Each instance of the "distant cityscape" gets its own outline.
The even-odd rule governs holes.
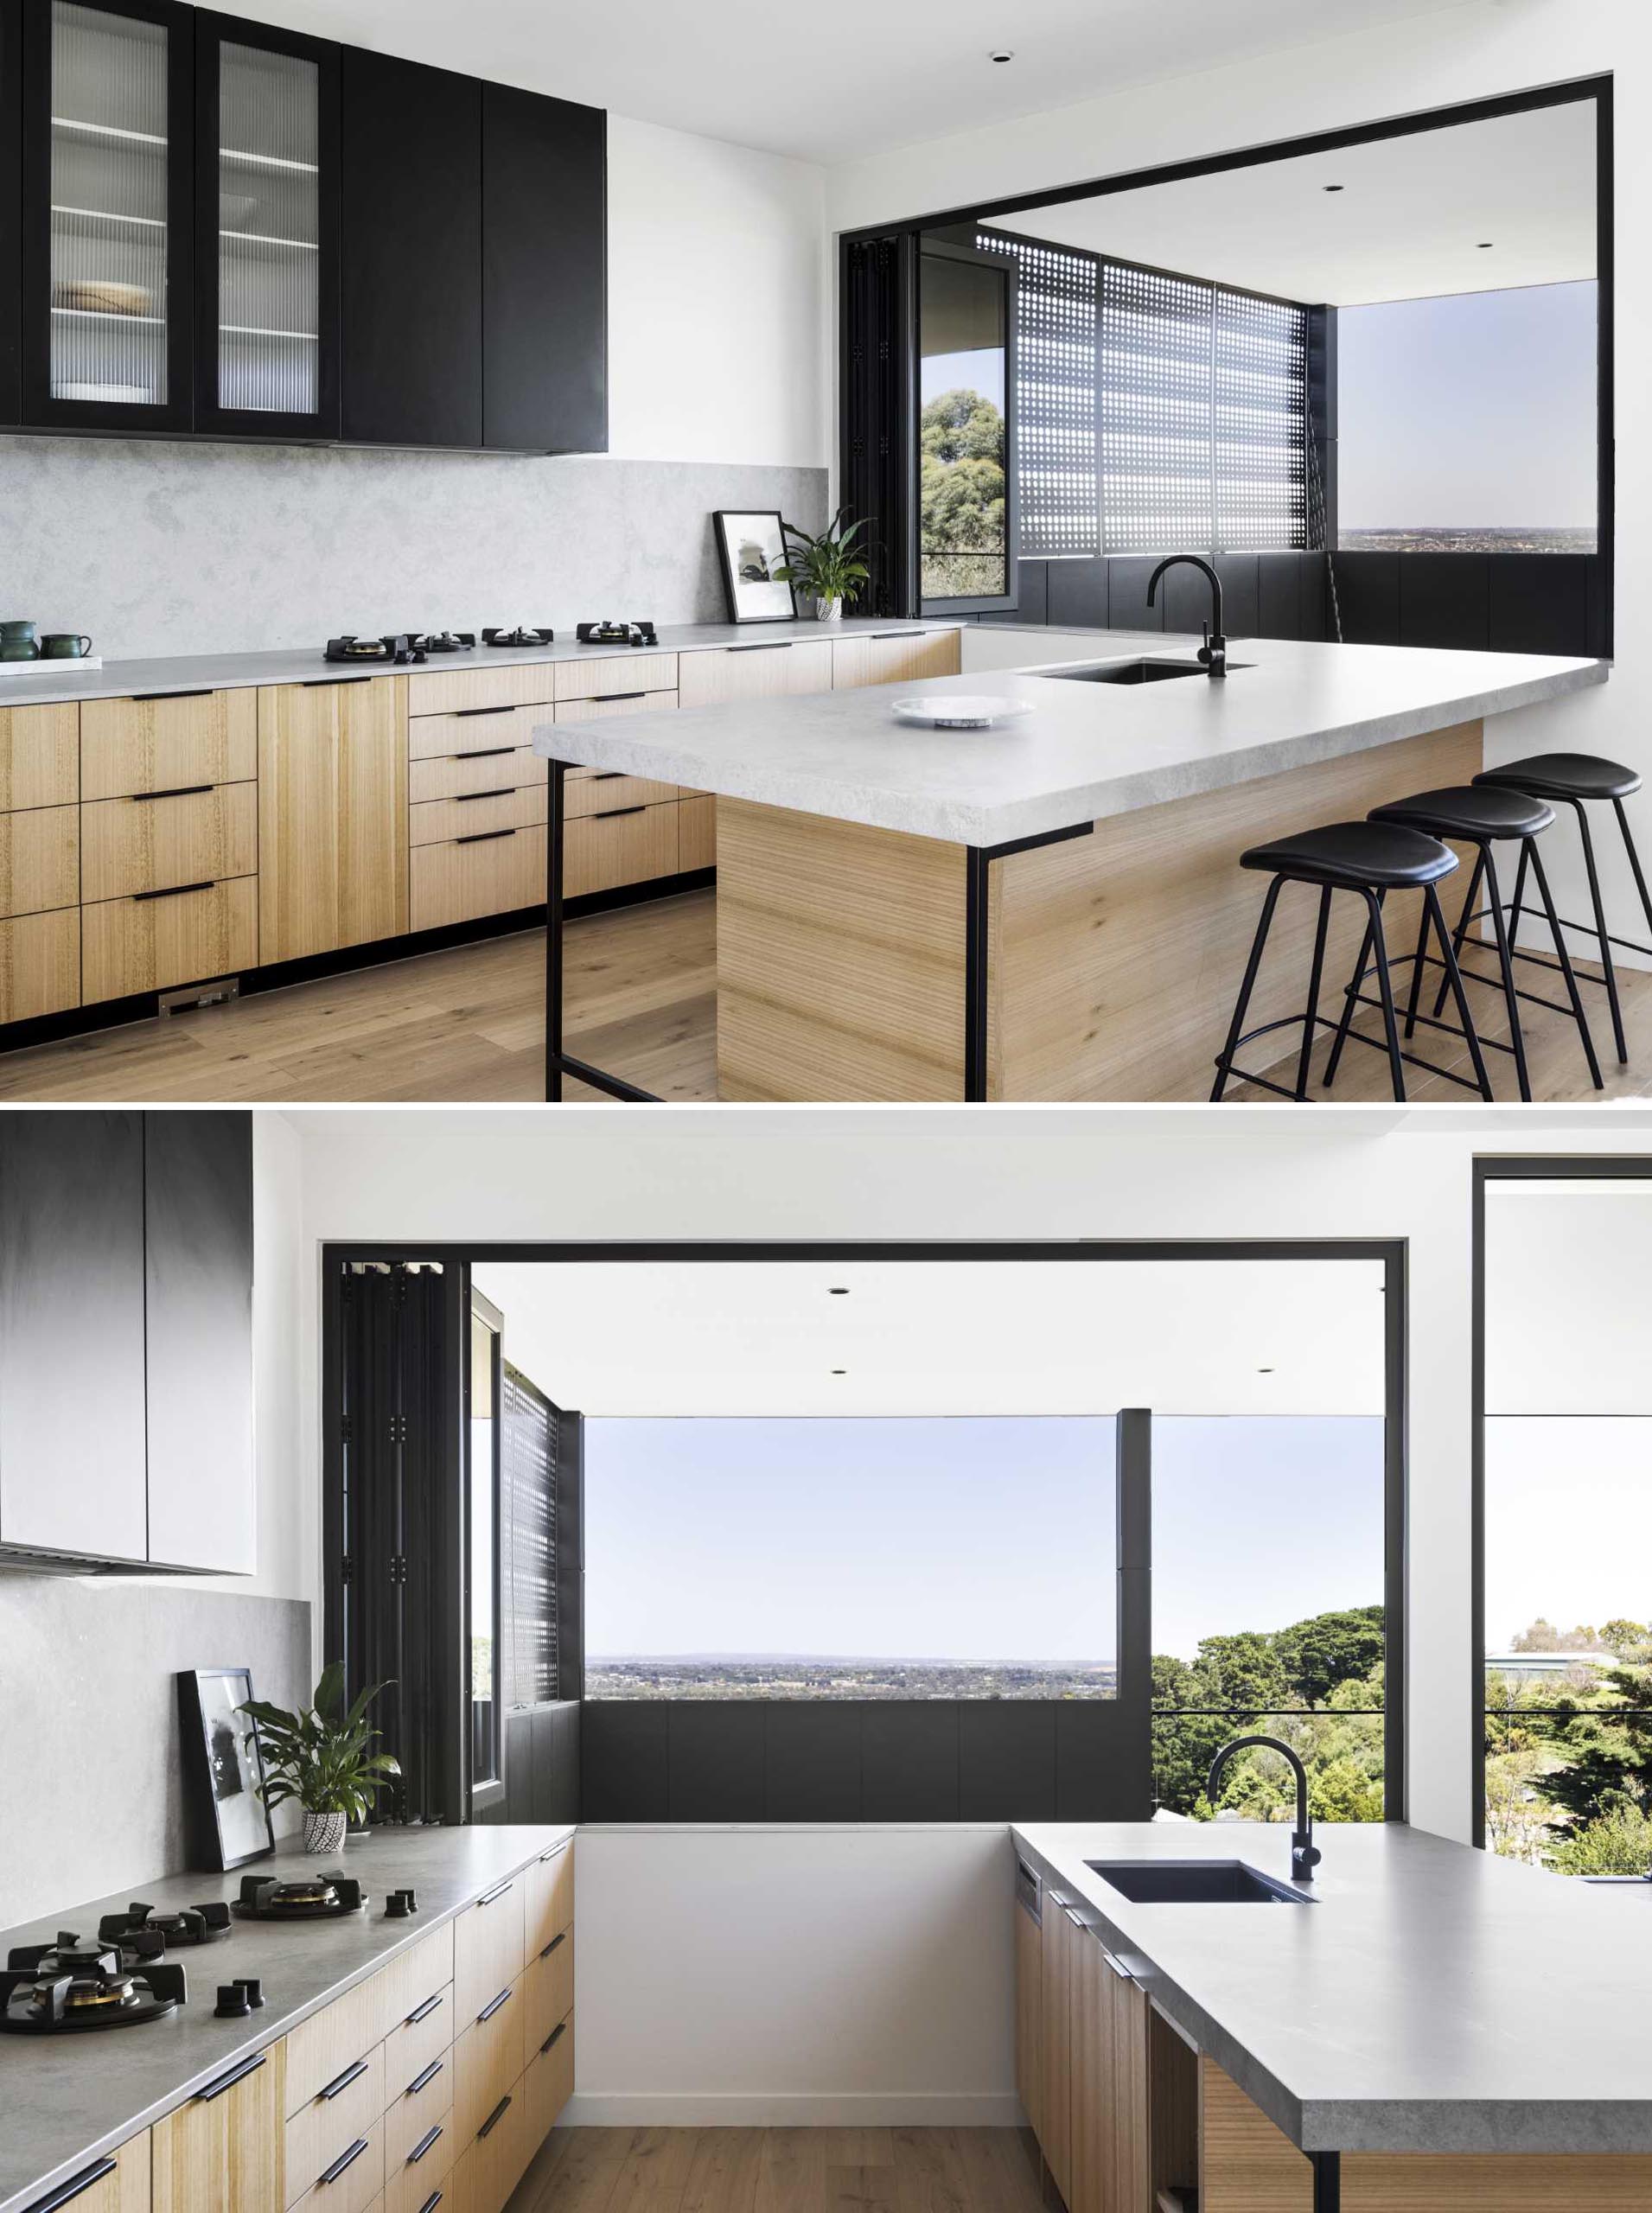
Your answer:
[[[1597,551],[1598,535],[1594,528],[1565,529],[1461,527],[1340,530],[1337,550],[1348,552],[1547,553],[1591,554]]]
[[[781,1655],[733,1656],[706,1655],[674,1657],[624,1657],[587,1659],[585,1695],[591,1700],[1041,1700],[1117,1696],[1116,1666],[1111,1662],[1041,1668],[1017,1661],[962,1661],[919,1658],[884,1659]]]

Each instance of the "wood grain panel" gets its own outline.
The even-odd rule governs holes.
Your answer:
[[[530,2055],[539,2049],[572,2008],[574,1999],[575,1940],[571,1929],[565,1929],[552,1938],[539,1954],[531,1958],[522,1975],[525,2049]]]
[[[534,730],[552,721],[555,711],[548,701],[538,706],[493,708],[440,716],[411,716],[408,727],[408,749],[410,761],[450,756],[472,756],[511,747],[532,747]]]
[[[1017,1905],[1015,1910],[1016,2016],[1016,2076],[1017,2094],[1036,2136],[1042,2130],[1042,1932],[1028,1911]]]
[[[575,1909],[575,1851],[571,1840],[545,1853],[525,1871],[525,1958],[530,1962],[543,1955],[554,1938],[572,1930]]]
[[[317,2184],[320,2176],[359,2138],[367,2136],[385,2109],[386,2098],[382,2047],[375,2044],[340,2071],[341,2077],[356,2065],[364,2070],[340,2088],[335,2078],[291,2114],[285,2123],[284,2138],[288,2201],[291,2203]]]
[[[1199,2133],[1198,2055],[1157,2010],[1150,2006],[1148,2036],[1151,2204],[1161,2190],[1190,2191],[1197,2186]]]
[[[1238,866],[1243,849],[1293,829],[1355,819],[1397,794],[1469,781],[1482,764],[1482,726],[1476,722],[1240,786],[1107,819],[1088,837],[1011,857],[992,869],[989,1097],[1011,1100],[1157,1100],[1207,1097],[1268,879]],[[1288,886],[1281,897],[1247,1028],[1300,1010],[1304,998],[1318,894],[1306,886]],[[1346,895],[1335,901],[1321,1011],[1333,1011],[1356,956],[1364,923],[1363,904]],[[1390,949],[1409,950],[1415,939],[1419,900],[1413,893],[1388,902]],[[1299,1033],[1283,1031],[1260,1043],[1262,1067],[1297,1051]],[[1453,917],[1468,885],[1466,867],[1441,888],[1448,918]]]
[[[462,799],[418,802],[409,807],[409,836],[411,847],[443,843],[467,835],[545,824],[549,795],[544,780],[515,789]]]
[[[832,641],[832,688],[839,689],[955,675],[960,672],[960,635],[954,629],[916,635],[881,638],[863,636],[840,638]]]
[[[72,1009],[81,1004],[81,919],[79,909],[73,908],[0,922],[0,1023],[20,1021]]]
[[[679,698],[676,689],[658,689],[641,692],[618,692],[590,698],[561,699],[555,711],[555,722],[558,724],[573,724],[644,712],[668,712],[679,710]]]
[[[155,2126],[152,2131],[152,2213],[282,2213],[285,2203],[283,2138],[284,2044],[277,2042],[265,2055],[265,2063],[211,2099],[195,2097]]]
[[[79,810],[70,805],[0,816],[0,920],[75,906],[80,896]]]
[[[86,2188],[72,2199],[75,2213],[151,2213],[151,2150],[150,2132],[146,2131],[119,2146],[112,2155],[117,2163],[115,2170]]]
[[[523,2082],[530,2149],[536,2149],[554,2126],[573,2092],[575,2071],[574,2019],[571,2010],[543,2047],[531,2051]]]
[[[1313,2213],[1312,2171],[1309,2161],[1214,2061],[1202,2054],[1198,2063],[1200,2105],[1199,2213]]]
[[[455,2041],[499,1992],[514,1983],[525,1963],[525,1884],[520,1877],[494,1886],[456,1918],[454,1923],[454,2001],[456,2014]]]
[[[410,712],[415,717],[522,705],[549,705],[556,697],[556,664],[549,661],[475,670],[414,673],[408,679]]]
[[[409,2018],[431,1996],[449,1988],[453,1980],[454,1926],[450,1921],[431,1931],[382,1969],[372,1980],[375,2012],[373,2025],[373,2034],[389,2038],[404,2025],[419,2026]],[[452,2010],[450,2004],[434,2012],[449,2025],[449,2036],[442,2041],[450,2041]]]
[[[446,2203],[446,2187],[460,2149],[450,2103],[421,2118],[423,2125],[405,2142],[392,2138],[396,2119],[394,2109],[386,2118],[385,2165],[385,2213],[420,2213],[434,2191],[442,2191]],[[432,2143],[426,2140],[431,2128],[441,2130]]]
[[[255,875],[258,870],[258,788],[253,782],[218,786],[201,793],[156,798],[128,798],[84,804],[80,811],[82,858],[81,896],[87,903],[192,883]]]
[[[717,801],[713,795],[705,794],[683,798],[679,804],[679,869],[686,872],[717,864]]]
[[[963,1095],[965,854],[962,846],[727,799],[718,801],[718,1087],[724,1100],[958,1100]]]
[[[414,930],[431,928],[531,907],[545,901],[546,887],[546,830],[540,826],[484,836],[482,842],[420,845],[411,854],[410,926]]]
[[[679,788],[669,782],[616,772],[591,771],[572,774],[564,781],[565,812],[570,820],[592,816],[625,807],[675,802],[679,797]]]
[[[455,2126],[461,2146],[469,2146],[501,2099],[515,2087],[525,2065],[525,2016],[520,1978],[504,1994],[504,2002],[485,2018],[473,2019],[455,2042],[453,2055]]]
[[[260,940],[263,960],[270,964],[402,934],[408,928],[406,679],[390,677],[364,683],[265,687],[258,694]]]
[[[297,2213],[380,2213],[384,2180],[383,2121],[377,2120],[360,2131],[356,2140],[365,2146],[342,2172],[328,2183],[318,2180],[294,2203]]]
[[[1040,2141],[1044,2158],[1064,2201],[1070,2196],[1072,2171],[1073,1996],[1074,1967],[1079,1932],[1067,1913],[1055,1904],[1048,1889],[1044,1895],[1043,1970],[1043,2131]]]
[[[555,697],[558,702],[611,700],[635,705],[630,694],[676,691],[679,679],[679,657],[673,654],[628,650],[621,655],[557,664]],[[683,657],[690,660],[702,657],[697,654]]]
[[[546,782],[549,763],[525,746],[515,746],[505,751],[483,750],[411,761],[409,771],[409,796],[414,804],[431,803],[470,794],[507,791]]]
[[[568,898],[676,873],[679,863],[678,805],[673,803],[642,807],[640,811],[599,813],[568,820],[564,832],[564,889]]]
[[[455,2164],[451,2178],[451,2213],[501,2213],[525,2168],[531,2152],[527,2112],[520,2077],[507,2094],[510,2102],[493,2124],[487,2137],[471,2142]]]
[[[94,903],[82,908],[82,986],[85,1004],[233,974],[258,965],[258,879],[246,877],[151,900],[127,899]]]
[[[1110,2082],[1108,2104],[1107,2160],[1103,2180],[1103,2202],[1108,2213],[1155,2213],[1151,2183],[1149,2063],[1149,1999],[1133,1979],[1106,1962]]]
[[[832,686],[831,642],[823,640],[694,652],[680,656],[678,686],[679,704],[685,710],[737,701],[826,692]]]
[[[73,803],[79,799],[80,705],[69,703],[0,709],[0,811],[30,809]]]
[[[433,2058],[391,2099],[386,2108],[386,2176],[405,2163],[411,2150],[435,2127],[440,2127],[450,2140],[456,2135],[451,2125],[455,2078],[453,2068],[443,2053],[437,2073],[429,2075],[429,2069],[439,2063]],[[417,2090],[410,2086],[421,2076],[428,2076]]]
[[[357,1986],[293,2029],[287,2037],[285,2080],[288,2118],[310,2105],[322,2088],[379,2044],[379,1997],[373,1987],[377,1979]]]
[[[250,780],[258,774],[258,695],[251,687],[144,699],[86,700],[80,705],[80,799],[91,800],[201,784]]]
[[[1100,1941],[1088,1928],[1067,1932],[1062,1939],[1068,1969],[1068,2118],[1067,2182],[1063,2193],[1069,2213],[1126,2213],[1124,2207],[1114,2208],[1112,2199],[1113,2138],[1115,2129],[1111,1974]]]

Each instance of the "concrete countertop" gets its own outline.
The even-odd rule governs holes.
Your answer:
[[[1071,1900],[1164,2010],[1304,2150],[1603,2153],[1652,2152],[1652,1895],[1575,1883],[1400,1825],[1321,1826],[1313,1905],[1140,1904],[1127,1900],[1086,1867],[1088,1859],[1239,1858],[1273,1878],[1290,1882],[1288,1826],[1163,1823],[1017,1826],[1015,1845],[1048,1885]]]
[[[0,2034],[0,2213],[20,2213],[48,2191],[172,2110],[239,2058],[264,2049],[456,1914],[494,1883],[516,1872],[574,1834],[570,1827],[475,1827],[377,1831],[350,1842],[338,1861],[311,1859],[290,1845],[233,1873],[172,1876],[0,1933],[0,1949],[48,1941],[61,1929],[93,1940],[100,1915],[123,1910],[134,1897],[163,1908],[238,1897],[243,1873],[284,1878],[341,1869],[362,1883],[370,1900],[364,1912],[336,1920],[279,1923],[237,1919],[227,1940],[167,1954],[187,1970],[188,2001],[163,2021],[108,2031],[40,2037]],[[216,2019],[213,2011],[218,1983],[252,1974],[263,1977],[266,2006],[246,2019]],[[386,1921],[381,1910],[386,1892],[405,1885],[417,1888],[420,1911],[412,1920]]]
[[[1139,658],[1189,658],[1198,641],[1159,634],[1094,632],[1093,647],[1079,650],[1071,632],[1030,667],[734,704],[665,716],[637,715],[535,729],[535,750],[548,757],[937,839],[985,847],[1241,783],[1575,692],[1607,680],[1609,663],[1548,657],[1258,640],[1231,641],[1230,675],[1219,684],[1200,675],[1131,688],[1054,679],[1051,667]],[[890,703],[921,692],[1030,700],[1034,711],[1015,722],[982,730],[934,730],[896,724]]]
[[[313,649],[131,659],[87,670],[73,661],[51,664],[54,673],[9,677],[0,673],[0,709],[175,691],[231,689],[385,675],[425,676],[544,663],[622,658],[633,651],[679,653],[959,628],[959,623],[941,619],[913,621],[845,618],[827,626],[816,621],[735,625],[724,622],[660,627],[654,648],[579,644],[571,629],[548,647],[524,649],[478,647],[471,651],[435,655],[417,666],[399,668],[386,663],[335,664],[325,661],[323,639]]]

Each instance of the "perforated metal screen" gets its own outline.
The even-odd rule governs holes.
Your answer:
[[[1020,552],[1027,558],[1093,553],[1096,550],[1097,517],[1095,355],[1096,265],[1092,257],[1059,248],[1010,242],[984,233],[981,246],[1011,255],[1017,271],[1017,379]]]

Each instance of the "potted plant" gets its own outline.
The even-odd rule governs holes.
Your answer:
[[[782,520],[787,558],[772,571],[776,579],[800,587],[814,601],[817,618],[827,622],[840,618],[843,603],[854,601],[871,572],[855,540],[865,526],[864,520],[845,525],[847,508],[840,508],[820,534],[813,537]]]
[[[303,1810],[303,1845],[307,1853],[332,1855],[342,1848],[350,1821],[364,1821],[384,1783],[400,1775],[399,1763],[391,1755],[373,1750],[380,1737],[365,1721],[366,1708],[386,1685],[370,1687],[346,1710],[344,1668],[337,1662],[327,1667],[315,1688],[311,1709],[294,1713],[259,1700],[249,1700],[236,1710],[250,1716],[258,1727],[265,1775],[259,1794],[271,1811],[279,1804],[296,1798]]]

